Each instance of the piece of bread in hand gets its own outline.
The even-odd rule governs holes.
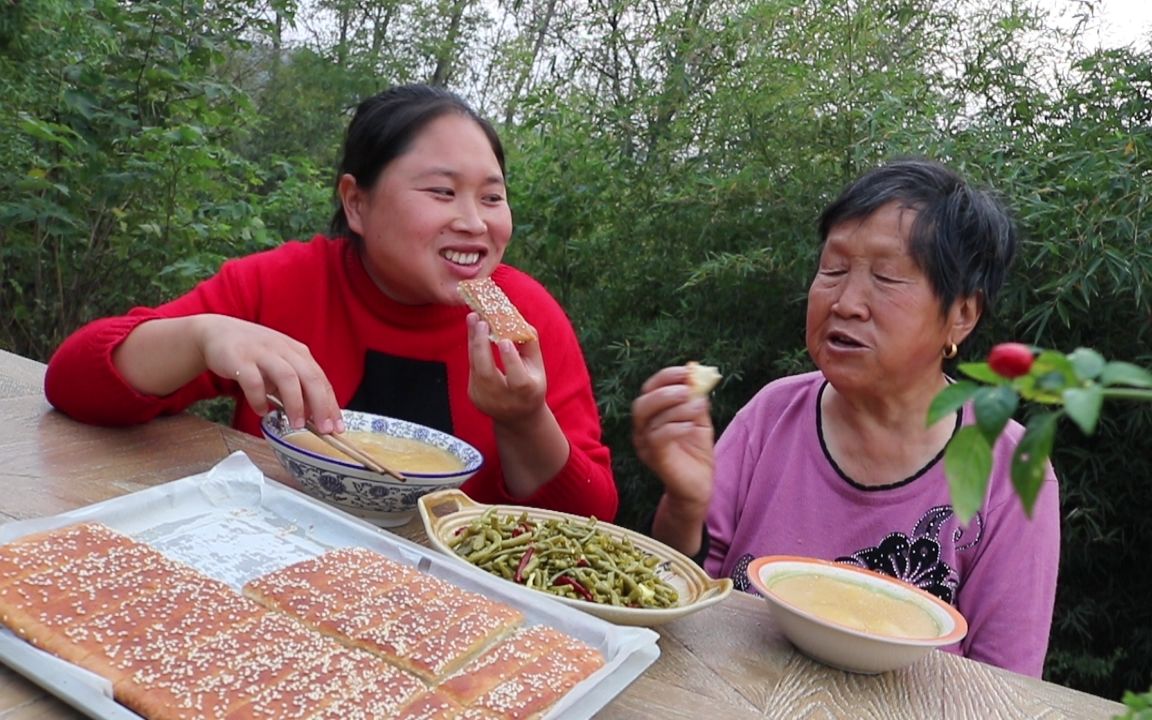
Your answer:
[[[504,338],[520,344],[534,340],[538,337],[534,328],[529,325],[499,286],[489,276],[481,279],[460,281],[458,285],[458,291],[469,307],[474,311],[488,324],[490,331],[490,339],[494,342]]]
[[[713,366],[702,365],[695,361],[690,361],[686,365],[689,371],[688,382],[694,392],[699,395],[704,396],[708,395],[717,384],[722,377],[717,368]]]

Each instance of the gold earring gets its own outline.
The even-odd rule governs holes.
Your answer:
[[[958,346],[954,343],[949,343],[943,350],[942,354],[945,359],[952,359],[956,357],[958,353]]]

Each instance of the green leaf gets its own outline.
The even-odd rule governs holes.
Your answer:
[[[1093,380],[1100,376],[1106,364],[1105,358],[1098,352],[1089,348],[1079,347],[1067,356],[1076,374],[1081,381]]]
[[[1040,382],[1041,378],[1037,378],[1031,375],[1021,377],[1016,380],[1014,384],[1020,395],[1023,399],[1034,402],[1048,404],[1059,404],[1062,399],[1062,392],[1064,388],[1062,376],[1057,373],[1050,373],[1042,378],[1048,381],[1044,384],[1053,385],[1053,389],[1042,388]]]
[[[962,363],[957,366],[958,371],[975,380],[988,384],[1000,384],[1006,381],[1005,379],[993,371],[985,361],[978,363]]]
[[[1061,377],[1065,385],[1078,385],[1078,378],[1076,369],[1069,357],[1060,352],[1048,350],[1040,353],[1034,362],[1031,374],[1040,378],[1049,377],[1056,375]]]
[[[1117,385],[1146,388],[1152,388],[1152,373],[1134,364],[1120,361],[1108,362],[1100,376],[1100,383],[1106,386],[1112,386]]]
[[[1062,400],[1062,392],[1068,388],[1080,386],[1080,382],[1076,376],[1071,364],[1067,362],[1060,363],[1060,367],[1056,367],[1050,362],[1043,364],[1037,362],[1028,375],[1018,378],[1015,385],[1020,394],[1024,399],[1036,402],[1050,404],[1059,404]]]
[[[980,390],[982,386],[966,381],[959,381],[949,385],[932,399],[928,414],[927,426],[931,426],[943,418],[953,413],[961,407],[976,393]]]
[[[66,126],[54,123],[44,122],[22,113],[20,117],[20,127],[23,132],[38,140],[59,145],[70,152],[75,151],[75,146],[71,140],[63,135],[67,134],[76,137],[76,133]]]
[[[1037,497],[1045,479],[1045,467],[1052,449],[1055,429],[1060,411],[1040,413],[1029,420],[1023,436],[1013,455],[1011,473],[1013,485],[1024,507],[1026,514],[1030,517]]]
[[[1074,388],[1064,391],[1063,398],[1065,411],[1085,435],[1092,435],[1096,428],[1104,398],[1102,388],[1098,385],[1092,385],[1085,388]]]
[[[196,126],[190,125],[185,125],[178,128],[178,137],[182,142],[191,144],[202,143],[205,139],[202,129]]]
[[[1009,386],[984,387],[975,395],[974,404],[976,419],[976,424],[980,429],[989,445],[993,445],[1006,424],[1017,410],[1019,403],[1019,397],[1014,389]]]
[[[86,92],[71,89],[63,91],[62,98],[63,104],[79,114],[86,119],[91,120],[97,108],[97,102],[93,96]]]
[[[972,519],[982,504],[987,490],[992,464],[992,448],[978,427],[971,424],[960,429],[948,444],[945,454],[945,468],[952,504],[957,517],[961,523],[966,523]]]

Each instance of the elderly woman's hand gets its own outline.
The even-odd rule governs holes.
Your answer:
[[[662,479],[667,498],[681,507],[707,508],[712,496],[714,464],[714,431],[710,416],[708,398],[694,392],[688,383],[689,369],[682,366],[661,369],[643,384],[640,394],[632,405],[633,441],[640,459]]]

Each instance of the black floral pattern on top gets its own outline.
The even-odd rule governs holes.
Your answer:
[[[860,550],[851,555],[838,557],[835,561],[851,564],[895,577],[930,593],[950,604],[954,603],[958,582],[958,572],[942,560],[942,542],[951,542],[959,552],[971,548],[978,544],[983,533],[983,516],[978,513],[967,529],[956,525],[949,537],[940,538],[945,523],[955,517],[951,506],[939,506],[931,509],[922,517],[910,536],[900,532],[890,533],[876,546]]]
[[[951,506],[939,506],[931,509],[919,520],[910,535],[897,531],[888,534],[878,545],[862,549],[852,554],[836,558],[836,562],[854,565],[895,577],[930,593],[950,604],[954,603],[958,582],[958,572],[942,560],[942,542],[950,542],[958,552],[970,549],[978,545],[983,534],[984,522],[982,514],[978,513],[966,528],[955,523],[951,532],[940,538],[945,525],[955,517]],[[747,571],[754,555],[744,553],[733,567],[730,576],[737,590],[757,594],[748,578]]]
[[[751,583],[748,577],[748,569],[754,556],[746,553],[742,555],[734,566],[731,572],[731,577],[735,589],[759,596],[758,592]]]

